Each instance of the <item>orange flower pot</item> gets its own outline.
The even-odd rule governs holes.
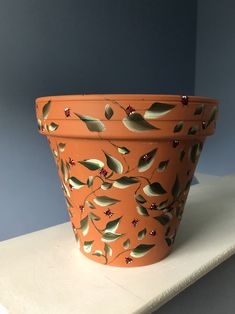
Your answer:
[[[213,134],[217,117],[218,101],[204,97],[164,95],[117,95],[78,95],[43,97],[36,99],[36,109],[39,131],[47,137],[56,162],[73,229],[82,253],[92,260],[107,265],[129,267],[148,265],[159,261],[168,255],[172,248],[182,216],[190,185],[206,136]]]

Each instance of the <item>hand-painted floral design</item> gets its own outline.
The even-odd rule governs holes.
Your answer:
[[[58,169],[75,236],[80,245],[80,250],[89,258],[106,265],[130,267],[145,265],[155,262],[165,257],[172,248],[183,212],[195,168],[199,158],[207,132],[212,132],[214,127],[217,114],[217,106],[205,103],[195,103],[191,110],[190,97],[182,96],[177,103],[170,103],[154,101],[141,110],[139,103],[123,102],[112,99],[104,99],[102,109],[96,116],[92,109],[79,112],[79,106],[67,101],[59,107],[61,111],[61,119],[54,119],[50,113],[54,103],[51,99],[37,105],[38,129],[50,138],[50,144]],[[183,119],[179,114],[175,120],[172,115],[183,110],[187,113],[187,119]],[[117,128],[113,134],[111,126],[113,122]],[[73,137],[69,135],[74,131],[78,124],[78,129]],[[164,131],[168,131],[167,137],[161,137]],[[65,123],[74,123],[72,129]]]

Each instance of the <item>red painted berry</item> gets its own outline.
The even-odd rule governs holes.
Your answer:
[[[179,140],[174,140],[173,142],[173,146],[174,148],[178,146],[180,142]]]
[[[181,99],[182,104],[185,106],[189,105],[188,104],[188,96],[182,96]]]
[[[125,109],[128,116],[131,115],[134,111],[135,113],[135,109],[129,105],[126,109]]]
[[[157,204],[156,203],[152,203],[150,206],[150,210],[156,210],[157,208]]]
[[[84,210],[84,206],[83,205],[79,205],[79,208],[82,213]]]
[[[129,264],[133,262],[133,259],[130,257],[125,257],[125,260],[126,264]]]
[[[113,215],[113,211],[112,213],[110,209],[109,209],[103,213],[108,216],[110,219]]]
[[[75,166],[75,161],[69,157],[69,163],[71,166]]]
[[[132,223],[135,228],[138,223],[140,221],[137,219],[132,219],[134,220],[130,223]]]
[[[104,175],[102,176],[106,177],[108,173],[106,170],[106,169],[102,168],[100,171],[100,175]]]
[[[152,230],[149,234],[152,236],[156,236],[156,230]]]
[[[70,109],[71,108],[65,108],[64,111],[66,117],[70,117],[71,116]]]
[[[206,129],[206,122],[204,121],[202,121],[202,128],[205,129]]]

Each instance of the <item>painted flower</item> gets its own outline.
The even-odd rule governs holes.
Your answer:
[[[132,113],[136,111],[134,108],[129,105],[125,110],[128,116],[132,114]]]
[[[112,213],[110,209],[108,209],[108,210],[103,213],[110,218],[113,216],[113,211]]]
[[[130,257],[125,257],[125,260],[126,264],[129,264],[133,262],[133,259]]]
[[[64,109],[64,113],[66,117],[70,117],[71,115],[70,110],[71,109],[67,107]]]

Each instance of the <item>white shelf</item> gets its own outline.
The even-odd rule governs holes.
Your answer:
[[[0,242],[0,313],[4,313],[3,307],[11,314],[118,314],[141,313],[150,313],[158,308],[230,256],[235,253],[235,176],[203,178],[198,175],[201,184],[192,186],[173,252],[167,258],[160,262],[150,266],[135,268],[118,268],[101,265],[89,260],[80,253],[76,246],[72,230],[69,223],[56,226],[9,240]]]

